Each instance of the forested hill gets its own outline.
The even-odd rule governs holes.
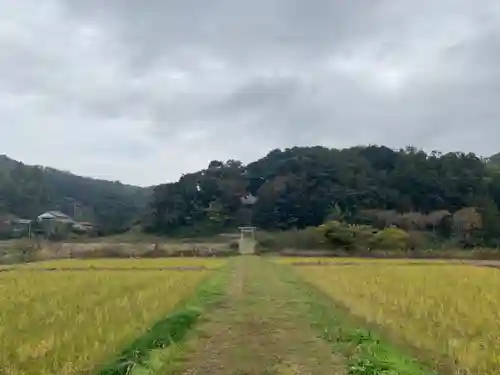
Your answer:
[[[139,219],[149,199],[150,189],[146,189],[114,182],[82,177],[69,173],[50,168],[26,165],[11,159],[4,155],[0,155],[0,215],[7,214],[32,219],[47,210],[59,210],[72,216],[78,221],[90,221],[98,225],[104,233],[118,232],[128,228]]]
[[[321,147],[293,148],[284,150],[274,150],[262,159],[247,165],[233,160],[226,162],[212,161],[207,169],[191,174],[184,175],[178,182],[161,185],[155,189],[145,225],[147,230],[155,232],[172,233],[188,228],[201,231],[234,226],[250,222],[262,228],[269,229],[315,226],[320,224],[330,215],[335,212],[347,220],[356,221],[368,210],[392,210],[403,213],[408,212],[428,213],[440,210],[445,210],[452,213],[464,207],[475,207],[489,213],[492,219],[496,220],[500,198],[500,167],[471,153],[428,153],[411,147],[395,150],[381,146],[368,146],[338,150]],[[241,204],[241,196],[253,194],[258,200],[251,209]]]
[[[497,153],[488,158],[488,162],[490,165],[494,164],[495,165],[499,165],[500,167],[500,153]]]

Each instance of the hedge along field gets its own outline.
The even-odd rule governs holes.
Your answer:
[[[30,374],[75,374],[88,373],[108,362],[133,340],[142,334],[157,321],[163,318],[178,303],[193,293],[197,285],[210,271],[151,271],[131,270],[109,271],[80,271],[34,272],[23,270],[0,273],[0,372],[11,375]]]
[[[363,264],[358,265],[297,267],[297,271],[308,281],[317,286],[346,307],[355,315],[378,325],[392,336],[397,337],[428,354],[433,354],[431,359],[437,362],[445,358],[457,363],[454,370],[466,370],[475,374],[498,374],[500,370],[500,325],[500,270],[462,265],[427,265]]]

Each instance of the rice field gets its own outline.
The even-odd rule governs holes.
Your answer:
[[[405,261],[380,261],[368,263],[361,261],[356,264],[346,264],[340,267],[334,264],[294,268],[308,282],[318,287],[355,315],[370,323],[375,324],[390,335],[432,356],[436,362],[446,358],[457,364],[460,369],[475,374],[498,374],[500,367],[500,270],[486,267],[476,267],[469,265],[426,264],[407,266]],[[283,259],[284,263],[294,263],[289,259]]]
[[[226,263],[226,259],[222,258],[159,258],[119,259],[104,258],[100,259],[63,259],[29,263],[21,264],[13,266],[9,266],[9,268],[24,269],[82,269],[86,268],[93,269],[149,269],[172,268],[190,268],[201,267],[209,269],[214,269],[218,268]]]
[[[454,374],[459,369],[471,374],[500,374],[500,270],[489,267],[478,267],[463,261],[430,260],[331,258],[271,258],[243,257],[230,264],[232,279],[227,286],[237,305],[224,307],[239,311],[233,327],[223,330],[228,335],[246,319],[250,322],[252,339],[268,345],[269,329],[277,324],[269,311],[258,310],[249,296],[240,297],[239,293],[257,293],[265,301],[291,302],[287,292],[298,298],[294,303],[300,303],[300,291],[287,290],[297,285],[278,279],[287,272],[313,291],[311,295],[321,290],[320,297],[329,306],[341,306],[360,319],[354,319],[360,328],[376,327],[391,344],[409,349],[406,353],[418,353],[429,362],[449,365],[442,375]],[[128,346],[195,292],[201,281],[228,262],[220,258],[165,258],[161,259],[105,259],[57,260],[10,266],[6,270],[0,268],[0,374],[17,375],[48,374],[98,374],[98,370],[115,359]],[[213,348],[214,353],[224,353],[231,347],[246,348],[248,333],[237,337],[234,344]],[[258,290],[248,291],[255,278],[265,281]],[[258,322],[267,319],[261,331],[256,328],[255,316],[259,316]],[[265,287],[273,275],[277,290]],[[254,351],[249,350],[249,365],[260,361],[253,358]],[[283,322],[295,311],[283,311]],[[217,340],[221,337],[220,326],[215,324]],[[299,342],[282,342],[293,347]],[[221,355],[222,360],[232,357]],[[334,307],[332,314],[340,312]],[[249,304],[243,308],[242,301]]]
[[[178,259],[148,260],[107,260],[57,261],[18,266],[13,271],[0,273],[0,373],[12,375],[43,374],[60,374],[64,375],[90,373],[119,354],[121,350],[142,334],[156,322],[164,317],[180,302],[193,293],[199,282],[211,272],[207,268],[215,268],[224,263],[220,260],[192,259]],[[170,267],[200,265],[208,267],[194,271],[170,270],[152,270],[148,268],[161,266]],[[29,272],[28,267],[65,268],[90,268],[78,272],[63,270],[52,272]],[[111,265],[121,269],[112,271],[104,270]],[[100,271],[90,270],[102,267]]]
[[[273,261],[280,264],[295,265],[312,265],[317,264],[321,265],[352,264],[413,264],[457,264],[471,262],[466,260],[456,260],[434,259],[419,259],[397,258],[390,259],[378,258],[361,258],[351,257],[347,258],[341,257],[280,257],[278,258],[274,258]]]

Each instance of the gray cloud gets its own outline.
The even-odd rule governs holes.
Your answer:
[[[30,163],[49,165],[78,173],[145,185],[179,178],[180,174],[205,167],[211,159],[237,158],[248,162],[277,147],[319,144],[336,147],[379,142],[396,148],[411,144],[428,149],[473,151],[485,156],[500,150],[497,144],[500,92],[500,4],[496,1],[449,0],[416,2],[408,0],[313,0],[234,1],[216,0],[208,3],[189,0],[179,2],[120,0],[56,0],[15,2],[0,0],[0,152]]]

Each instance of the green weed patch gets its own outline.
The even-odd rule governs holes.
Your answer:
[[[223,290],[227,277],[227,267],[223,267],[208,278],[202,281],[196,293],[187,300],[180,303],[174,311],[163,319],[159,321],[146,332],[132,343],[113,361],[108,364],[98,372],[98,375],[115,375],[148,374],[152,373],[149,369],[155,368],[155,351],[176,345],[181,342],[186,335],[194,326],[207,308],[211,305],[217,302],[218,298],[223,294]]]

